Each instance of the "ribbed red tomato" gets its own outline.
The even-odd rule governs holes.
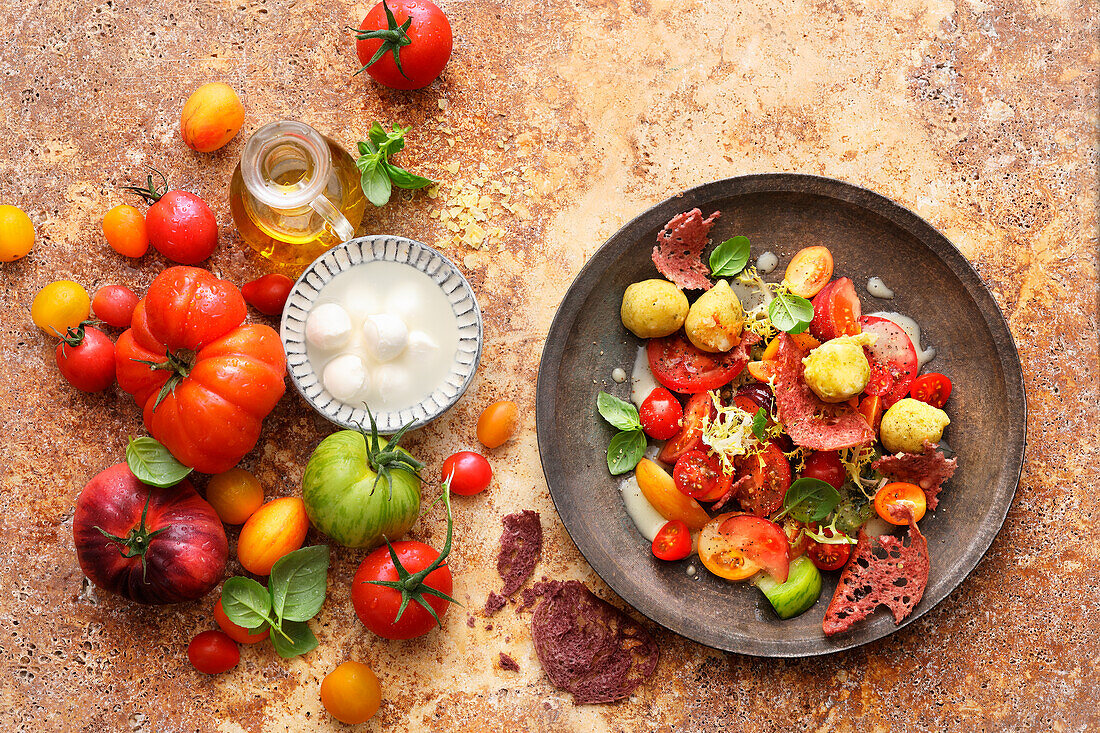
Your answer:
[[[256,445],[263,420],[284,393],[285,355],[277,332],[265,325],[241,325],[247,310],[239,290],[233,284],[197,267],[173,267],[162,272],[152,283],[145,299],[135,309],[132,327],[121,335],[116,345],[117,376],[120,387],[132,394],[143,409],[144,421],[152,436],[165,445],[179,461],[203,473],[216,474],[231,469]]]
[[[213,508],[198,494],[187,479],[169,488],[151,488],[136,478],[125,463],[119,463],[101,472],[91,479],[78,497],[73,522],[74,541],[81,570],[96,586],[142,604],[166,604],[194,600],[206,594],[222,580],[228,555],[228,544],[222,524]]]

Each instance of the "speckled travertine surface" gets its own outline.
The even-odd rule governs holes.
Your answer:
[[[0,201],[26,209],[39,232],[35,251],[22,262],[0,265],[0,690],[4,730],[276,731],[341,729],[319,705],[318,682],[349,657],[372,664],[383,684],[384,704],[369,730],[1022,730],[1100,729],[1100,591],[1096,579],[1098,373],[1096,208],[1097,6],[1086,2],[728,2],[723,0],[447,1],[457,42],[444,77],[420,93],[391,93],[358,76],[345,26],[358,23],[369,5],[241,0],[232,2],[0,1]],[[881,642],[827,658],[780,662],[720,654],[654,628],[662,653],[656,679],[624,703],[579,708],[547,683],[532,649],[527,619],[507,609],[488,621],[478,611],[498,582],[493,567],[501,515],[527,507],[541,511],[547,546],[537,574],[584,580],[603,597],[612,597],[575,550],[554,511],[539,467],[533,421],[535,377],[542,340],[557,303],[586,258],[620,225],[648,206],[699,182],[767,170],[829,175],[882,192],[928,219],[959,246],[996,293],[1020,347],[1029,400],[1028,455],[1014,505],[989,554],[957,592],[918,622]],[[243,649],[239,667],[216,678],[197,674],[185,660],[187,640],[212,626],[213,599],[155,610],[130,605],[87,586],[75,561],[71,529],[74,498],[93,473],[121,459],[127,436],[142,431],[137,407],[117,388],[95,397],[73,392],[53,368],[52,342],[31,324],[28,305],[37,289],[54,279],[75,279],[90,289],[117,282],[142,290],[167,263],[155,252],[134,263],[112,252],[99,234],[99,219],[148,163],[210,202],[221,224],[221,245],[207,265],[240,284],[272,269],[235,235],[225,195],[229,178],[248,133],[271,119],[298,117],[351,148],[374,119],[413,125],[403,162],[442,181],[437,197],[401,192],[385,210],[369,212],[361,232],[400,234],[443,247],[473,282],[487,318],[481,375],[453,412],[409,440],[434,473],[447,453],[474,445],[473,426],[480,409],[496,398],[513,397],[524,413],[519,437],[491,454],[497,477],[488,493],[456,501],[455,596],[445,627],[416,642],[386,642],[370,636],[353,616],[347,586],[364,552],[336,551],[326,606],[313,624],[322,647],[287,663],[265,644]],[[266,422],[260,445],[242,463],[262,479],[269,497],[296,493],[309,452],[331,428],[290,391]],[[206,156],[186,149],[177,131],[180,106],[194,87],[214,79],[234,85],[248,109],[244,130],[226,149]],[[444,527],[438,509],[415,525],[413,536],[439,546]],[[464,224],[474,209],[485,212],[486,242]],[[501,650],[519,661],[519,673],[499,669]]]

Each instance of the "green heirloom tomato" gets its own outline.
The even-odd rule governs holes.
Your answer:
[[[337,432],[322,440],[309,459],[303,476],[302,493],[310,521],[321,532],[344,546],[372,548],[382,544],[386,539],[395,540],[407,532],[418,516],[420,507],[420,480],[417,472],[422,465],[397,445],[404,429],[388,441],[378,436],[372,425],[372,436],[349,430]]]

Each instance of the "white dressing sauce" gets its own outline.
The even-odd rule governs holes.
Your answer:
[[[652,506],[642,493],[635,476],[632,474],[620,484],[620,489],[627,512],[640,533],[651,542],[660,530],[668,521]]]
[[[876,298],[883,299],[892,299],[894,295],[894,291],[888,287],[882,279],[878,277],[872,277],[868,280],[866,288],[869,294]]]
[[[920,342],[921,332],[919,324],[912,318],[896,312],[876,312],[868,315],[884,318],[891,321],[904,330],[914,345],[919,367],[922,367],[934,358],[937,350],[931,345],[923,349]]]
[[[659,386],[652,374],[649,364],[646,346],[642,345],[638,349],[631,375],[631,400],[639,409],[643,402],[655,388]]]
[[[343,337],[345,323],[315,329],[329,338],[307,339],[307,355],[316,371],[341,394],[329,393],[344,403],[358,407],[365,404],[375,411],[395,411],[408,408],[429,396],[449,374],[458,345],[458,323],[447,297],[431,277],[407,264],[387,261],[374,261],[357,265],[337,275],[322,288],[310,315],[342,315],[350,321],[347,336]],[[364,370],[352,369],[353,374],[337,374],[343,365],[358,367],[355,360],[347,357],[358,357]],[[350,389],[359,381],[359,389]]]
[[[769,274],[777,268],[779,260],[777,255],[770,251],[765,251],[757,258],[756,263],[757,271],[763,275]]]

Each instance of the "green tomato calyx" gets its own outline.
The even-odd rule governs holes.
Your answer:
[[[351,28],[357,40],[367,40],[376,39],[381,41],[380,46],[371,59],[356,74],[361,73],[371,66],[387,53],[392,52],[396,67],[403,77],[408,78],[402,68],[400,56],[400,49],[413,43],[407,34],[412,22],[412,17],[407,18],[405,22],[398,26],[394,15],[385,0],[382,1],[387,21],[387,29],[365,30]]]
[[[153,204],[160,200],[168,191],[168,183],[164,174],[158,170],[147,165],[145,167],[149,172],[147,179],[145,188],[134,186],[123,186],[122,190],[135,193],[146,201],[146,203]],[[153,179],[154,172],[161,178],[162,186],[155,186]]]
[[[147,529],[146,524],[147,511],[151,500],[152,490],[150,490],[146,498],[139,524],[131,529],[126,537],[121,537],[110,533],[97,525],[93,527],[110,541],[119,545],[119,552],[122,557],[127,558],[139,557],[142,567],[142,580],[146,582],[147,565],[145,556],[150,546],[152,539],[168,529],[166,526],[151,532]]]
[[[369,435],[360,424],[360,430],[366,439],[367,457],[369,467],[377,473],[372,489],[372,494],[380,479],[385,479],[389,492],[389,499],[393,496],[392,470],[406,470],[421,479],[419,472],[424,464],[399,447],[400,440],[411,427],[412,423],[405,425],[383,446],[381,442],[375,419],[368,406],[366,409],[371,426]]]

